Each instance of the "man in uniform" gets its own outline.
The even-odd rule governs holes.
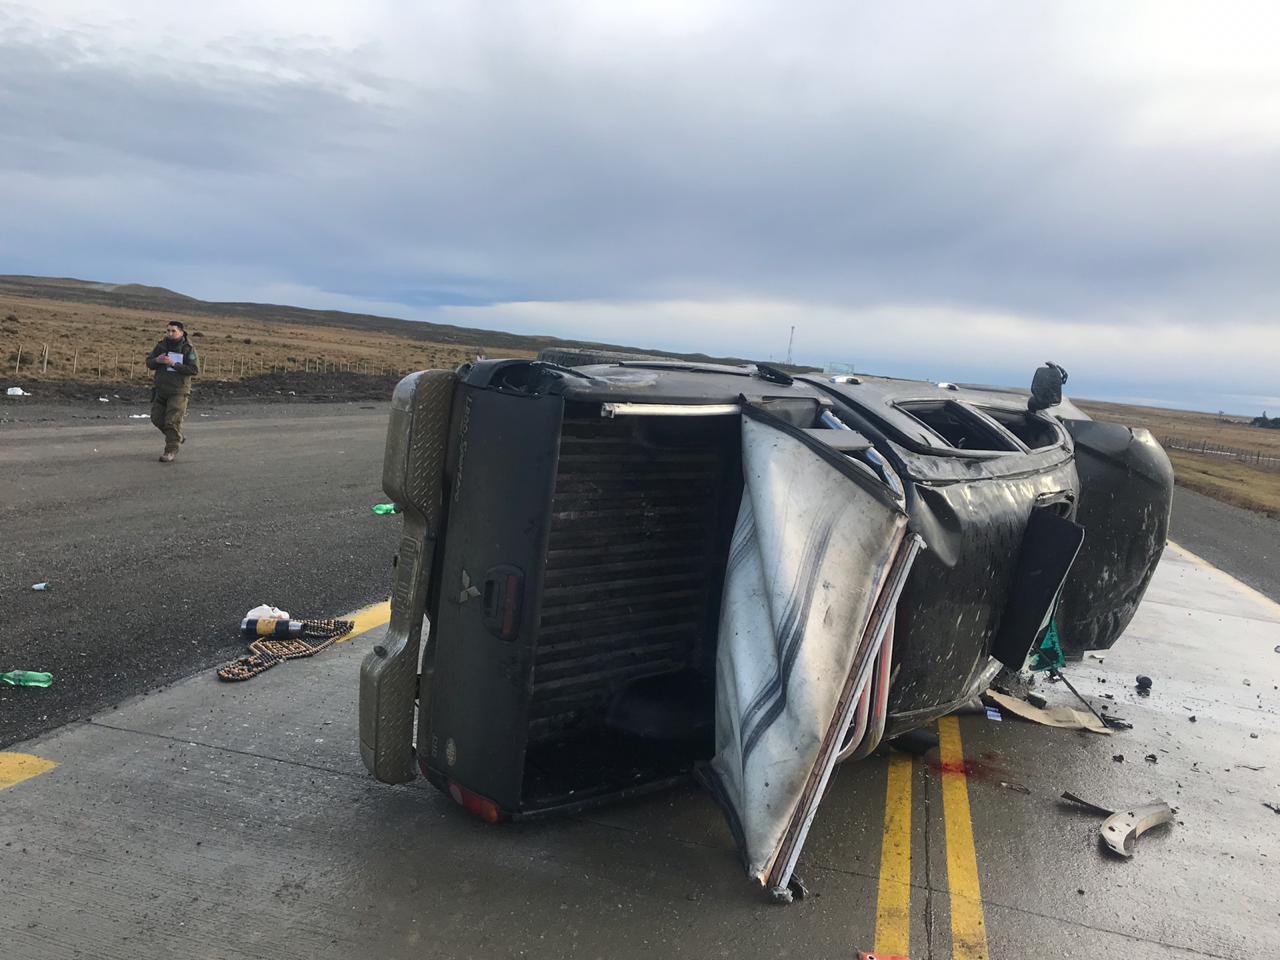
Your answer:
[[[191,378],[199,374],[199,360],[196,350],[187,337],[184,326],[180,321],[170,321],[167,325],[165,338],[153,348],[146,360],[146,366],[155,371],[152,395],[151,422],[166,435],[164,452],[159,458],[161,462],[172,462],[185,438],[180,429],[185,415],[191,390]]]

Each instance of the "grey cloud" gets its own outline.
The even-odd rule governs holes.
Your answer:
[[[201,294],[231,298],[279,282],[420,308],[443,303],[766,299],[850,306],[921,303],[1090,323],[1110,329],[1161,318],[1204,326],[1268,317],[1280,304],[1273,273],[1280,242],[1280,184],[1275,143],[1164,142],[1135,134],[1147,88],[1073,71],[1053,43],[1013,21],[1001,35],[979,35],[938,10],[871,43],[863,20],[846,20],[839,4],[801,27],[782,19],[777,38],[737,24],[683,41],[566,56],[525,13],[477,40],[468,70],[412,73],[383,64],[376,46],[342,50],[319,39],[291,45],[242,34],[219,39],[208,64],[111,58],[92,37],[70,32],[9,30],[0,44],[0,199],[23,230],[0,240],[9,269],[173,284],[172,277],[208,278]],[[992,366],[976,353],[955,360],[976,378]],[[974,45],[972,58],[938,55],[949,43]]]

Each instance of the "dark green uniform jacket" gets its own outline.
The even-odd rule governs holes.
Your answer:
[[[180,341],[174,342],[165,337],[153,348],[146,360],[146,366],[154,371],[154,394],[159,397],[168,397],[191,394],[191,379],[199,373],[199,358],[196,350],[185,334]],[[170,367],[159,363],[156,358],[168,352],[182,352],[183,362]]]

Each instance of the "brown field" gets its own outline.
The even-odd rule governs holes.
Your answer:
[[[1072,401],[1094,418],[1148,429],[1165,445],[1174,466],[1176,483],[1219,500],[1262,513],[1274,519],[1280,519],[1280,469],[1244,462],[1240,459],[1168,448],[1175,443],[1214,445],[1256,455],[1258,459],[1280,456],[1280,431],[1250,427],[1248,421],[1237,417],[1222,418],[1213,414],[1084,401]]]
[[[346,371],[366,373],[401,373],[432,367],[452,367],[475,357],[482,344],[435,343],[385,331],[225,316],[176,315],[166,311],[111,307],[92,304],[0,296],[0,375],[9,380],[34,381],[146,382],[152,375],[142,362],[163,334],[168,319],[181,318],[201,358],[204,376],[224,380],[237,380],[271,371]],[[532,356],[532,352],[503,349],[506,356]]]

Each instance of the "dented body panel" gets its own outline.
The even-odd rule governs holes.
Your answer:
[[[881,741],[946,714],[984,689],[1000,663],[1019,663],[1058,611],[1065,641],[1108,646],[1128,622],[1163,548],[1169,501],[1167,458],[1150,437],[1089,422],[1065,401],[1049,411],[1028,412],[1026,397],[1005,391],[873,378],[790,377],[770,368],[636,361],[567,368],[540,362],[498,359],[465,366],[449,376],[448,433],[433,446],[434,494],[404,476],[426,415],[396,415],[387,439],[388,493],[399,502],[414,487],[400,557],[414,561],[392,594],[396,644],[370,653],[361,671],[361,737],[366,763],[380,780],[402,781],[413,705],[417,708],[416,760],[425,776],[486,820],[543,816],[664,787],[694,774],[713,787],[741,841],[750,873],[781,896],[836,757],[865,757]],[[753,774],[744,743],[767,735],[809,744],[800,765],[786,778]],[[862,541],[861,552],[835,553],[797,525],[856,490],[841,538]],[[408,377],[396,396],[420,396],[424,377],[443,390],[438,372]],[[423,613],[426,621],[420,674],[408,671]],[[743,548],[754,552],[755,580],[736,575]],[[743,830],[769,809],[768,829]],[[756,729],[765,713],[773,733]]]

